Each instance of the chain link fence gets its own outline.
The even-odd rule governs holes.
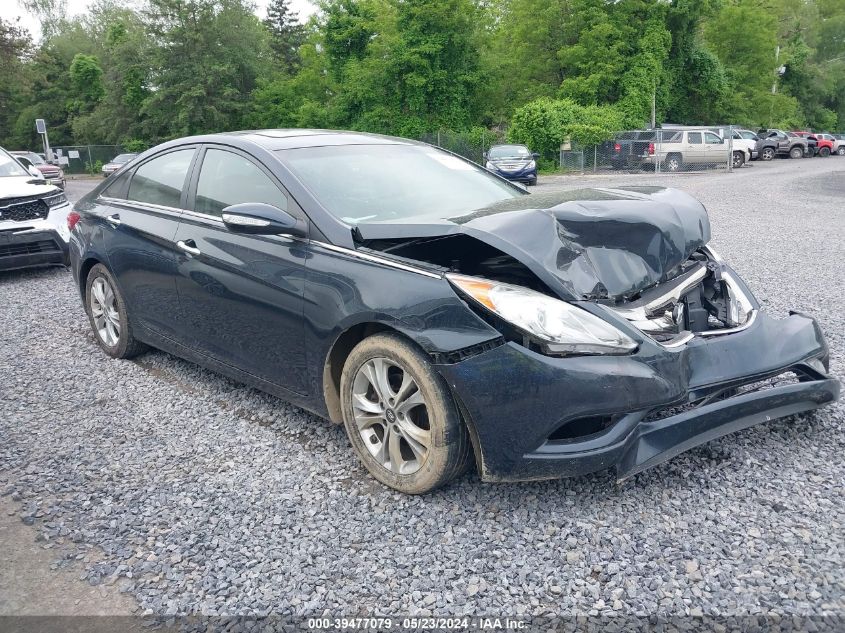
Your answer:
[[[59,146],[51,148],[55,157],[66,174],[86,174],[101,175],[101,169],[103,165],[109,162],[117,155],[126,152],[120,145],[72,145],[70,146]]]
[[[563,171],[597,172],[604,171],[626,171],[630,173],[676,173],[715,170],[731,171],[742,166],[756,158],[756,143],[751,137],[745,138],[739,129],[732,126],[673,126],[657,129],[624,131],[619,133],[612,139],[599,144],[560,152],[560,166]]]
[[[460,132],[449,130],[442,130],[421,135],[420,140],[462,156],[480,165],[485,165],[485,155],[491,146],[505,142],[505,137],[503,132],[477,128],[466,132]]]

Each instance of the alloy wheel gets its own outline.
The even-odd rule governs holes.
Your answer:
[[[680,167],[680,162],[677,158],[673,157],[667,160],[667,167],[668,171],[673,172],[679,171]]]
[[[89,302],[92,316],[98,336],[105,345],[112,347],[118,344],[121,329],[116,297],[115,293],[108,280],[103,277],[98,277],[92,282]]]
[[[352,409],[356,427],[369,453],[387,470],[396,474],[409,475],[419,471],[425,462],[432,446],[432,436],[426,404],[418,384],[408,372],[393,360],[378,356],[367,361],[357,370],[352,387]]]
[[[767,148],[763,150],[763,154],[762,156],[764,160],[772,160],[774,157],[774,150],[770,148]]]

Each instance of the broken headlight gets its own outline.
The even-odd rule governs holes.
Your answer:
[[[627,354],[637,349],[637,343],[625,334],[600,318],[576,306],[523,287],[467,276],[448,274],[447,279],[464,294],[511,325],[539,341],[546,352],[552,354]]]

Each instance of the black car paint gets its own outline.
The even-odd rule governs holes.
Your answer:
[[[128,179],[137,165],[163,150],[186,146],[200,148],[187,179],[180,210],[133,203],[103,196],[104,183],[75,206],[82,217],[71,237],[71,259],[75,281],[82,292],[86,272],[98,260],[110,268],[137,324],[137,338],[260,388],[339,423],[337,380],[345,352],[368,332],[382,330],[398,331],[428,353],[458,402],[469,427],[482,477],[487,480],[533,479],[590,472],[616,465],[622,477],[743,424],[770,418],[784,401],[790,413],[810,409],[838,397],[838,383],[826,377],[827,349],[815,321],[797,314],[779,322],[762,315],[743,332],[707,339],[697,338],[678,350],[665,348],[601,305],[586,300],[578,305],[602,316],[639,343],[638,351],[628,356],[554,358],[509,341],[458,294],[443,276],[447,269],[421,261],[410,261],[368,248],[360,241],[379,232],[408,237],[421,230],[413,225],[363,226],[356,232],[328,213],[272,152],[285,147],[350,143],[393,143],[399,140],[365,135],[318,133],[313,135],[247,134],[215,135],[171,142],[137,157],[122,173]],[[246,153],[271,173],[291,203],[289,209],[307,225],[308,237],[239,236],[227,231],[220,220],[190,211],[199,157],[207,145]],[[631,239],[631,251],[651,261],[654,273],[618,286],[622,291],[654,283],[676,265],[680,256],[710,239],[706,215],[687,201],[686,221],[659,211],[667,226],[640,216],[638,225],[650,227],[651,242]],[[710,409],[667,418],[660,429],[641,420],[650,411],[689,400],[728,384],[747,383],[796,366],[810,377],[788,392],[776,389],[752,394],[740,403],[730,397]],[[547,442],[548,434],[568,420],[586,415],[614,415],[620,420],[604,432],[567,443]],[[578,211],[593,243],[614,220],[595,221],[582,199]],[[596,205],[604,198],[610,210],[613,197],[640,201],[646,194],[659,197],[668,193],[656,191],[594,192]],[[433,235],[467,230],[475,220],[434,222],[421,232]],[[548,237],[519,232],[518,224],[509,224],[506,231],[529,252],[533,238],[549,248]],[[556,240],[550,245],[564,262],[578,243]],[[195,257],[176,248],[177,241],[189,241],[203,253]],[[594,286],[581,284],[565,290],[574,295]],[[532,217],[553,217],[535,208]],[[617,228],[629,227],[629,216]],[[497,232],[484,229],[485,239]],[[482,212],[480,220],[496,217]],[[590,276],[601,276],[601,265]]]

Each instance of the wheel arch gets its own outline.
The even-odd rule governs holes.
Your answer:
[[[93,256],[89,256],[80,263],[78,280],[80,296],[85,300],[85,293],[88,274],[93,267],[98,264],[106,265],[101,259]]]
[[[340,385],[341,375],[347,358],[355,346],[365,339],[379,333],[387,333],[394,334],[409,342],[430,358],[431,353],[406,333],[386,323],[369,321],[355,324],[342,331],[334,340],[325,358],[322,376],[322,386],[323,398],[329,420],[334,424],[339,425],[343,424],[340,396]],[[475,424],[469,415],[459,396],[443,378],[446,388],[456,404],[462,421],[467,427],[476,464],[479,473],[483,472],[483,457]]]

